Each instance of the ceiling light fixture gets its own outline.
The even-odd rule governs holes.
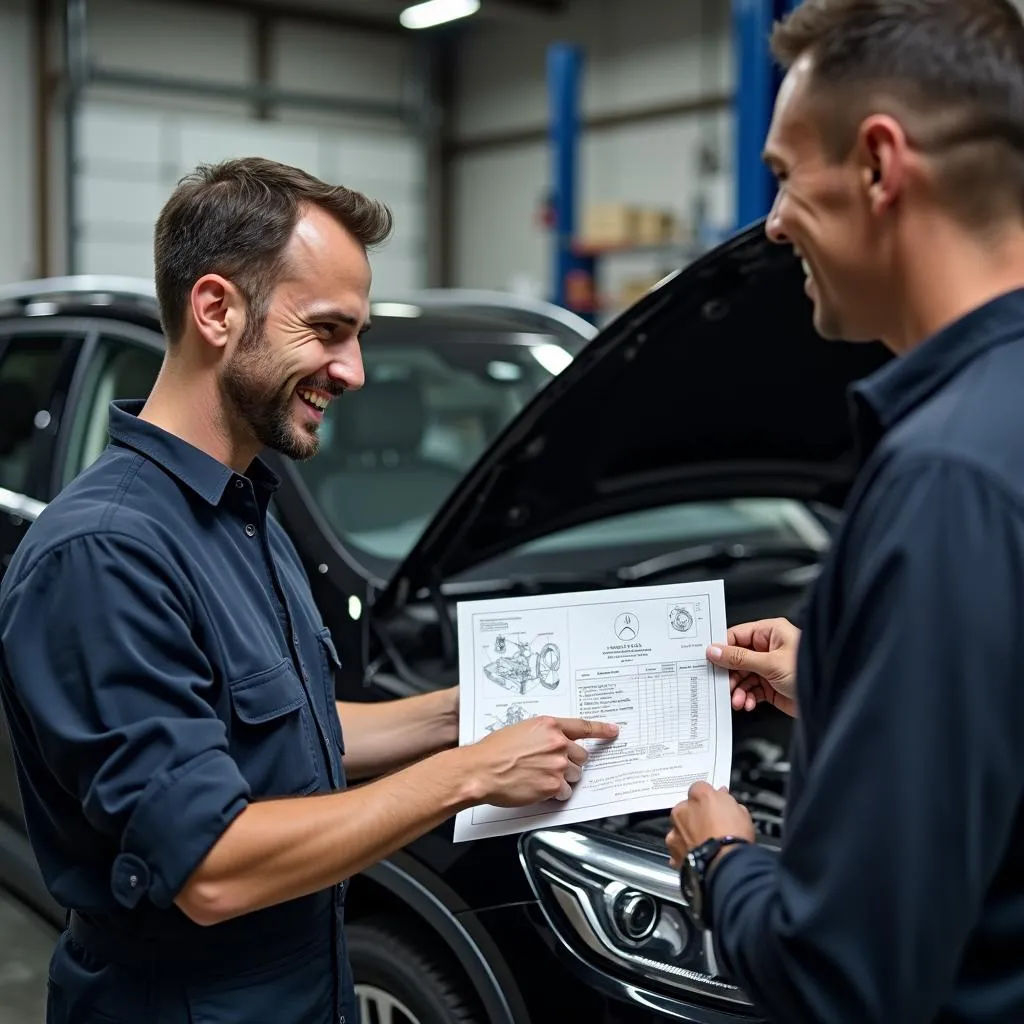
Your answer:
[[[423,0],[425,1],[407,7],[400,15],[399,19],[402,26],[409,29],[423,29],[432,27],[472,15],[480,9],[480,0]]]

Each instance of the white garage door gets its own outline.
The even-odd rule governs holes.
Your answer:
[[[158,212],[178,180],[197,165],[239,156],[257,155],[296,165],[325,180],[359,189],[390,204],[397,225],[390,241],[373,253],[374,291],[378,295],[402,293],[426,285],[425,149],[416,137],[402,130],[308,126],[133,106],[89,100],[81,113],[76,181],[77,206],[75,244],[76,268],[79,273],[111,274],[152,277],[152,232]]]

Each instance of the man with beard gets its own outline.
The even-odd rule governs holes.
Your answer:
[[[1003,1024],[1024,1021],[1024,486],[1024,26],[1010,0],[804,0],[774,32],[773,48],[786,70],[764,152],[780,186],[767,222],[768,236],[802,258],[817,331],[826,339],[881,340],[898,357],[853,390],[861,472],[798,631],[783,620],[739,624],[709,659],[730,669],[737,711],[767,700],[796,717],[785,837],[780,855],[755,844],[750,817],[729,794],[698,783],[676,808],[667,842],[692,906],[713,934],[719,964],[772,1022],[826,1021],[830,1024]]]
[[[614,736],[615,727],[575,720],[532,719],[459,749],[456,689],[378,705],[344,706],[345,735],[334,699],[334,651],[293,546],[266,510],[277,482],[258,454],[269,447],[297,460],[314,456],[325,406],[364,384],[359,337],[368,324],[370,273],[367,251],[391,230],[390,211],[358,193],[269,161],[249,158],[199,170],[181,183],[162,210],[155,231],[155,275],[168,353],[149,399],[112,405],[109,448],[49,505],[23,539],[0,587],[0,689],[11,732],[30,839],[51,894],[70,912],[50,965],[48,1024],[95,1021],[230,1024],[351,1024],[358,1020],[342,925],[347,879],[469,805],[484,803],[513,806],[569,796],[587,755],[576,739]],[[383,777],[346,790],[346,777]]]

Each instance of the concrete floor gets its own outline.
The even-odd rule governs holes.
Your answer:
[[[5,1024],[42,1024],[44,1019],[47,970],[50,957],[57,936],[53,928],[41,922],[0,888],[0,1023]]]

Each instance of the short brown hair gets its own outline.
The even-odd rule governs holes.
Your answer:
[[[823,138],[829,158],[840,162],[850,153],[861,121],[875,111],[899,115],[915,148],[933,155],[940,188],[948,204],[975,226],[986,226],[1009,211],[1024,214],[1024,21],[1010,0],[805,0],[773,30],[771,45],[775,57],[787,69],[805,54],[812,60],[812,91],[821,99]]]
[[[394,218],[386,205],[350,188],[329,185],[299,168],[252,156],[199,167],[180,181],[158,216],[154,243],[155,285],[163,329],[169,343],[177,342],[183,332],[189,294],[195,281],[206,273],[218,273],[231,280],[246,298],[249,315],[258,323],[265,318],[272,292],[283,271],[284,252],[304,207],[317,206],[331,214],[366,250],[384,241],[391,233]]]

